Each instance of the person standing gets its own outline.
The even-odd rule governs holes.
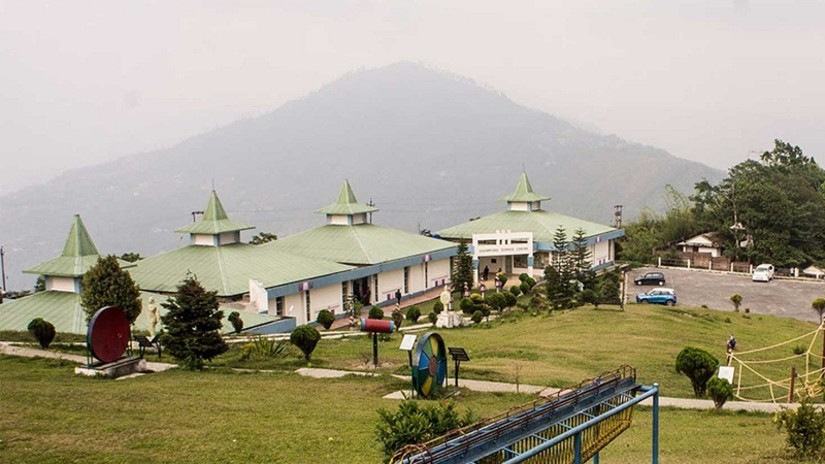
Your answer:
[[[400,310],[400,304],[402,297],[402,295],[400,289],[397,289],[395,293],[396,305],[396,310]]]
[[[486,281],[488,279],[489,273],[489,267],[486,265],[485,264],[482,275],[484,281]]]

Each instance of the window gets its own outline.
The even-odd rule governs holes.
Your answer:
[[[373,276],[374,284],[374,291],[373,295],[374,301],[378,302],[380,301],[379,296],[379,285],[378,274],[377,274]]]
[[[528,256],[526,255],[515,255],[513,258],[513,266],[517,268],[527,268],[528,266]]]
[[[403,293],[408,295],[409,291],[409,278],[410,268],[405,266],[404,271],[404,280]]]
[[[305,297],[306,319],[306,323],[308,323],[312,321],[311,314],[311,306],[310,291],[306,289],[305,293]]]
[[[279,316],[283,316],[284,314],[284,297],[282,296],[276,298],[276,315]]]
[[[428,274],[428,262],[425,262],[424,265],[424,287],[425,289],[428,288],[429,281]]]
[[[348,295],[349,295],[348,283],[349,282],[345,281],[341,283],[341,294],[342,308],[346,308],[346,304]]]

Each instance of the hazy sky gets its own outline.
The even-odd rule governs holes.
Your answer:
[[[408,59],[466,76],[507,94],[513,100],[598,130],[663,148],[678,156],[725,168],[771,146],[775,137],[800,145],[807,153],[825,161],[825,2],[815,0],[751,1],[742,0],[556,1],[376,1],[340,0],[318,1],[73,1],[0,0],[0,194],[46,179],[75,166],[97,163],[128,154],[160,148],[242,117],[253,116],[300,97],[347,72]]]

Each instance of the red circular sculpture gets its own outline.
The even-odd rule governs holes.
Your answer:
[[[121,357],[126,350],[131,336],[129,321],[121,308],[114,306],[108,306],[97,311],[90,322],[87,334],[87,345],[92,355],[97,359],[105,363],[113,362]]]

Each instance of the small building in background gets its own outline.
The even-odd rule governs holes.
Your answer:
[[[714,258],[722,257],[724,238],[721,234],[714,232],[708,232],[700,234],[678,243],[679,250],[684,253],[698,254],[699,253],[709,254]]]

